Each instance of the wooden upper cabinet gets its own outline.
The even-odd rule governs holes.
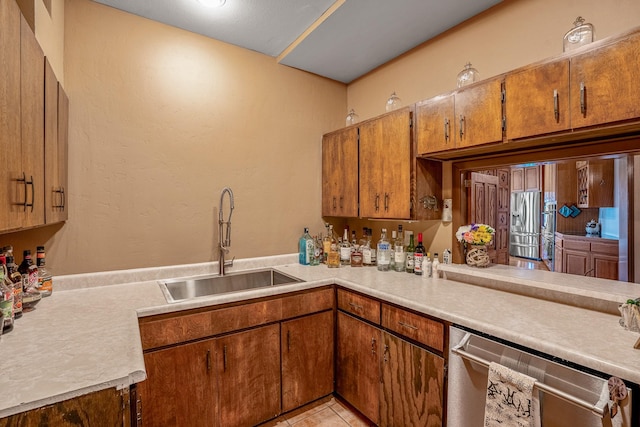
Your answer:
[[[411,146],[412,142],[411,121],[411,112],[410,108],[404,108],[365,122],[360,127],[360,175],[359,179],[360,209],[360,216],[370,218],[402,218],[409,219],[411,214]]]
[[[322,215],[338,217],[358,217],[358,128],[354,126],[323,135],[322,160]]]
[[[626,37],[571,58],[570,72],[571,92],[571,125],[573,129],[633,119],[640,117],[640,105],[637,101],[640,96],[640,70],[636,58],[640,57],[640,32],[636,32]]]
[[[15,203],[16,179],[21,176],[22,169],[21,162],[21,154],[20,77],[20,24],[20,10],[14,1],[0,1],[0,76],[0,119],[0,231],[18,228],[22,218],[21,213],[13,203]]]
[[[577,176],[577,206],[580,208],[589,208],[614,207],[614,163],[613,159],[604,159],[602,160],[580,162],[576,164]]]
[[[502,79],[491,79],[459,90],[455,95],[455,109],[457,148],[462,148],[491,143],[501,142],[503,138],[502,123]]]
[[[455,148],[455,125],[454,94],[444,96],[435,98],[417,103],[415,115],[416,117],[416,141],[418,154],[427,154]]]
[[[512,140],[566,130],[570,128],[569,107],[569,59],[563,59],[557,61],[507,74],[505,78],[505,85],[506,133],[507,139]]]

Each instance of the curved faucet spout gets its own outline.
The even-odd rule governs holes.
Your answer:
[[[233,193],[230,187],[226,187],[221,191],[219,209],[219,240],[218,244],[219,252],[219,275],[225,275],[225,266],[233,266],[233,259],[230,261],[225,261],[225,254],[228,253],[231,243],[231,218],[234,207],[234,198]],[[229,214],[227,220],[224,220],[223,205],[225,194],[228,194],[229,200]]]

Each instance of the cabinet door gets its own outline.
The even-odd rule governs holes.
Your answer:
[[[618,271],[619,263],[618,256],[603,254],[592,252],[591,257],[591,267],[593,270],[590,276],[606,279],[618,280]]]
[[[500,79],[494,79],[461,90],[455,94],[455,110],[456,130],[455,137],[457,138],[456,147],[461,148],[475,146],[490,143],[501,142],[503,138],[502,127],[502,96],[501,83]]]
[[[68,218],[68,200],[67,196],[68,186],[68,133],[69,111],[69,99],[62,86],[58,83],[58,139],[57,154],[58,180],[59,189],[57,195],[61,199],[56,210],[56,219],[59,221],[66,221]]]
[[[571,94],[570,106],[571,110],[571,125],[573,129],[636,118],[640,117],[640,105],[637,101],[640,96],[640,86],[637,82],[640,78],[640,69],[635,61],[629,58],[640,58],[640,33],[636,33],[614,43],[597,48],[571,58],[570,74]]]
[[[442,151],[455,148],[455,126],[454,95],[446,95],[448,96],[439,97],[425,101],[416,104],[416,135],[417,153],[420,155]]]
[[[360,216],[371,218],[410,218],[411,178],[411,113],[409,109],[405,108],[363,123],[360,128]]]
[[[379,421],[380,379],[379,367],[380,330],[368,324],[342,313],[338,312],[336,372],[336,392],[377,425]]]
[[[358,127],[351,127],[338,131],[323,136],[322,161],[322,215],[340,217],[358,217]]]
[[[21,131],[22,150],[21,154],[23,175],[25,182],[19,183],[22,189],[17,188],[15,198],[18,203],[23,201],[23,206],[17,207],[23,211],[22,227],[30,227],[44,224],[44,69],[44,54],[37,41],[35,35],[23,17],[21,21]]]
[[[280,324],[274,324],[215,339],[217,373],[219,373],[218,379],[219,413],[219,426],[253,426],[279,415],[281,406],[280,394],[281,390],[280,371]],[[199,424],[185,424],[186,425],[203,425]]]
[[[331,394],[333,390],[334,366],[334,311],[327,311],[282,323],[281,339],[282,359],[282,411],[286,412],[322,397]]]
[[[551,133],[569,129],[570,124],[569,115],[569,60],[564,59],[521,71],[507,74],[505,82],[506,97],[505,101],[506,117],[506,133],[508,141],[527,137]]]
[[[382,390],[380,408],[380,426],[422,426],[441,427],[443,423],[443,410],[444,362],[443,358],[436,355],[387,333],[382,333],[383,343]]]
[[[0,231],[9,230],[19,227],[21,217],[20,212],[13,204],[16,184],[15,179],[21,176],[20,105],[20,11],[15,1],[0,1],[0,76],[0,118],[0,180]]]
[[[212,339],[201,342],[181,345],[167,349],[150,352],[144,355],[145,367],[147,374],[147,379],[138,385],[139,411],[142,415],[142,425],[157,426],[164,426],[215,425],[215,406],[216,402],[214,392],[215,376],[212,370],[213,344]]]
[[[591,270],[590,263],[589,255],[587,252],[579,251],[568,249],[563,249],[563,268],[565,273],[574,274],[584,276]]]

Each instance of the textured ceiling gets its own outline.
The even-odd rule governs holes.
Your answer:
[[[325,0],[227,0],[222,7],[207,7],[195,0],[93,0],[100,3],[147,18],[278,58],[280,63],[343,82],[348,83],[407,51],[500,2],[501,0]]]

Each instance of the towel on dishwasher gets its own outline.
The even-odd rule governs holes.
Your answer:
[[[485,405],[485,412],[484,427],[535,427],[539,420],[539,413],[533,401],[533,387],[536,379],[494,362],[490,362]]]

